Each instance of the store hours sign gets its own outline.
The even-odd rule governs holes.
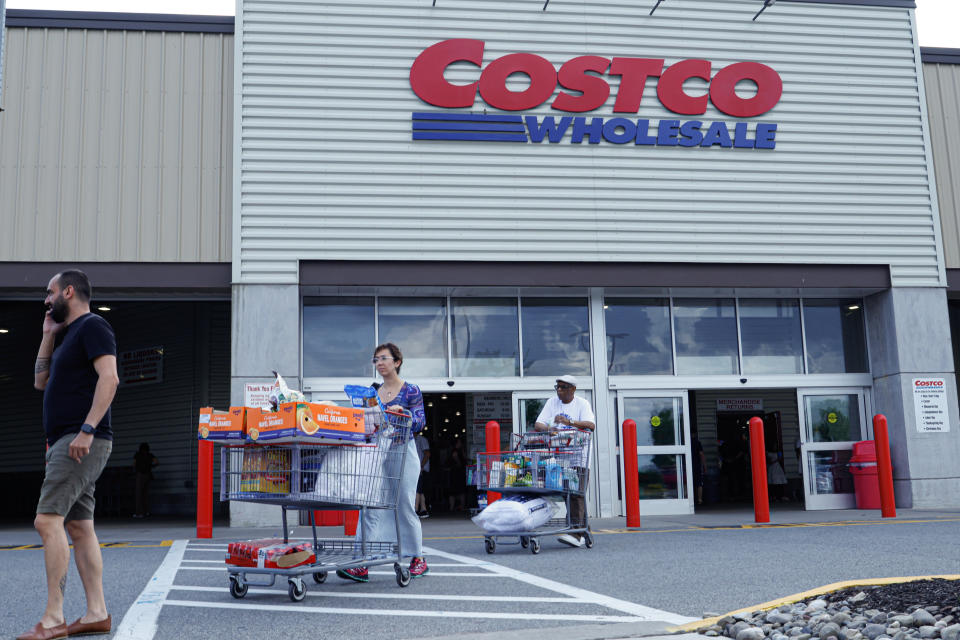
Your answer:
[[[428,46],[412,63],[409,76],[412,91],[427,104],[445,109],[472,108],[478,94],[486,105],[505,112],[519,112],[545,107],[571,114],[590,112],[605,104],[613,90],[604,76],[620,78],[612,110],[618,117],[548,116],[452,112],[448,111],[416,112],[411,115],[413,140],[441,140],[592,144],[604,141],[615,144],[645,146],[765,149],[775,149],[777,124],[770,122],[705,122],[694,117],[705,113],[709,104],[722,113],[733,118],[757,118],[775,107],[784,92],[781,76],[770,66],[756,62],[735,62],[715,71],[710,60],[688,59],[666,64],[666,59],[581,55],[565,62],[557,70],[549,60],[533,53],[512,53],[483,64],[484,40],[450,39]],[[633,118],[644,100],[657,100],[670,112],[691,118],[668,118],[657,121]],[[476,81],[465,85],[454,85],[443,76],[448,67],[457,63],[474,64],[479,70]],[[512,91],[507,80],[516,73],[527,76],[530,85],[522,91]],[[756,85],[756,94],[743,98],[735,92],[738,84],[745,81]],[[706,93],[691,93],[684,83],[697,78],[707,84]],[[647,79],[656,79],[656,97],[644,96]]]
[[[925,378],[912,381],[917,430],[921,433],[950,432],[949,418],[947,407],[947,389],[945,379],[935,378]]]

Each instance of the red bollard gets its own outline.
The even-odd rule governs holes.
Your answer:
[[[197,486],[197,538],[212,538],[213,487],[213,464],[214,446],[213,442],[201,439],[198,443]]]
[[[630,418],[622,422],[621,452],[624,468],[624,482],[625,488],[624,497],[626,505],[626,517],[627,527],[640,527],[638,474],[638,466],[636,450],[637,446],[636,422]]]
[[[881,515],[885,518],[889,517],[896,518],[894,489],[887,423],[886,417],[882,414],[876,414],[873,419],[875,444],[877,459],[879,489],[881,502]]]
[[[763,423],[762,419],[758,417],[752,417],[749,422],[750,441],[755,519],[757,523],[770,523],[769,508],[769,502],[767,484],[767,473]]]
[[[498,422],[492,420],[487,422],[485,426],[486,448],[486,453],[493,454],[498,454],[500,451],[500,426]],[[502,497],[500,493],[487,491],[487,505],[491,504]]]

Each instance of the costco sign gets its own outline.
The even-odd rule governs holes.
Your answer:
[[[510,53],[483,65],[484,41],[468,39],[456,39],[439,42],[425,49],[414,61],[410,70],[410,86],[420,99],[433,106],[452,109],[473,107],[478,94],[488,106],[511,113],[549,106],[554,110],[575,114],[593,111],[607,102],[612,90],[604,76],[619,76],[619,84],[612,111],[618,114],[636,114],[640,109],[648,78],[656,78],[656,98],[666,110],[685,116],[704,115],[709,103],[722,113],[737,118],[754,118],[769,112],[779,102],[783,89],[782,79],[772,67],[756,62],[736,62],[714,72],[709,60],[689,59],[666,65],[664,59],[616,57],[580,56],[566,61],[558,71],[548,59],[531,53]],[[732,132],[725,122],[706,123],[698,120],[665,119],[658,122],[620,117],[608,119],[565,116],[560,118],[510,115],[462,114],[447,112],[413,113],[413,139],[506,141],[515,142],[561,142],[570,131],[570,143],[599,143],[601,139],[617,144],[700,147],[775,148],[776,123],[757,123],[752,132],[745,122],[735,124]],[[443,77],[450,64],[468,62],[480,69],[476,81],[466,85],[454,85]],[[694,77],[705,81],[710,89],[702,95],[690,95],[683,84]],[[529,77],[529,86],[522,91],[512,91],[507,85],[508,78],[517,72]],[[758,89],[749,99],[738,96],[734,88],[742,81],[751,81]]]

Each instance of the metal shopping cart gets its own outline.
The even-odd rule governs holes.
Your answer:
[[[491,532],[484,535],[485,550],[492,555],[499,540],[501,544],[518,544],[536,554],[540,551],[539,537],[573,533],[583,534],[585,547],[592,548],[595,542],[589,527],[589,517],[584,509],[582,522],[572,520],[570,505],[572,497],[585,496],[589,473],[591,432],[573,428],[549,432],[529,432],[520,436],[514,434],[512,438],[512,451],[499,453],[478,453],[475,477],[477,489],[512,495],[554,496],[562,498],[567,511],[562,518],[551,518],[535,529]]]
[[[396,513],[400,483],[408,441],[411,437],[412,417],[409,413],[386,412],[378,407],[364,409],[368,442],[360,445],[337,445],[319,446],[301,443],[224,446],[221,451],[221,499],[282,506],[283,543],[288,544],[287,510],[308,510],[313,539],[312,545],[302,544],[290,549],[301,555],[290,558],[310,558],[308,562],[285,568],[264,560],[263,554],[242,565],[230,564],[231,556],[227,558],[231,594],[237,599],[245,597],[250,585],[272,587],[278,576],[287,577],[289,598],[295,602],[303,601],[306,593],[305,575],[311,574],[317,584],[324,583],[329,571],[393,563],[398,586],[407,587],[411,578],[409,570],[404,564]],[[318,539],[313,510],[358,509],[383,509],[394,510],[397,542],[368,540],[361,525],[359,539]],[[264,575],[270,577],[268,582],[251,582],[250,575]]]

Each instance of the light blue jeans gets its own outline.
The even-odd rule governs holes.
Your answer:
[[[420,465],[415,443],[412,438],[405,445],[406,451],[398,489],[399,494],[396,514],[397,524],[395,524],[393,511],[386,509],[367,509],[360,522],[356,538],[357,543],[361,540],[361,535],[365,534],[367,542],[397,542],[397,525],[399,529],[401,550],[404,557],[422,557],[422,531],[420,519],[415,511],[416,486],[420,473]]]

